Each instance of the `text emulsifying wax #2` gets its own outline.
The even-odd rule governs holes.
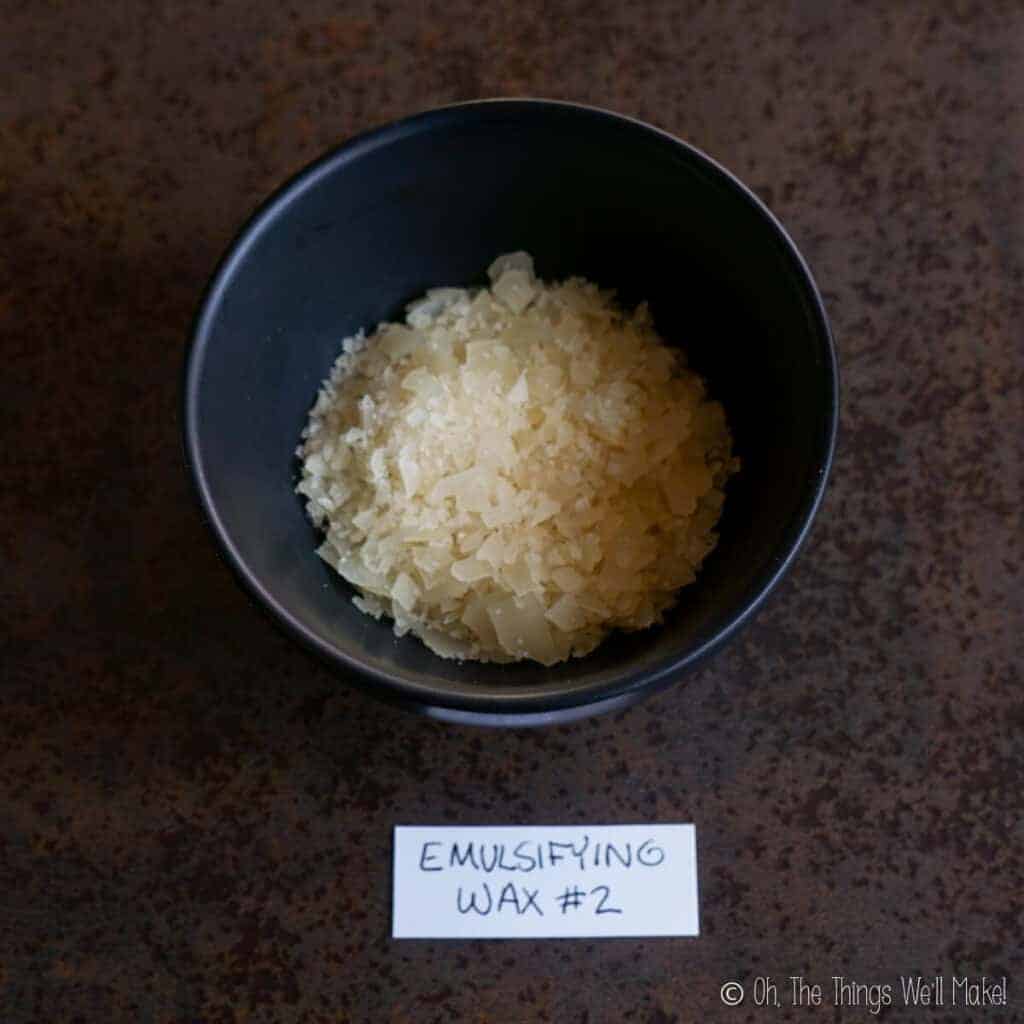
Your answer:
[[[697,936],[699,932],[695,826],[690,824],[490,827],[396,826],[394,850],[393,936],[397,938],[547,938]]]

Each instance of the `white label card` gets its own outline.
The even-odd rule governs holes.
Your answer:
[[[689,824],[658,825],[503,827],[396,826],[394,845],[393,938],[540,938],[694,936],[699,934],[695,827]]]

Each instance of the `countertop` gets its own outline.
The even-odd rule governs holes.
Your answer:
[[[551,1022],[574,1024],[813,1020],[1024,1020],[1024,799],[1021,540],[1024,217],[1024,7],[1004,2],[579,3],[204,3],[18,4],[0,3],[0,408],[4,445],[0,756],[0,1020],[19,1022]],[[741,639],[672,689],[625,713],[549,730],[493,732],[437,724],[376,702],[342,682],[280,635],[237,588],[198,516],[182,460],[177,403],[191,316],[217,259],[254,204],[323,149],[365,128],[439,103],[495,95],[549,96],[597,104],[648,120],[696,144],[755,188],[793,233],[824,291],[842,359],[842,428],[832,483],[809,543],[787,580]],[[438,942],[389,939],[391,828],[398,823],[582,823],[683,821],[697,824],[702,927],[699,939]],[[833,1006],[832,976],[872,985],[933,975],[1008,978],[1008,1011]],[[753,1005],[754,979],[797,975],[826,988],[821,1008]],[[748,987],[742,1007],[723,1007],[719,987],[733,979]]]

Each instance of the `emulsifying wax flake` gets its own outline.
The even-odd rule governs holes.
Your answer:
[[[299,492],[314,523],[325,532],[319,555],[359,591],[355,604],[370,616],[392,618],[396,635],[412,633],[442,657],[502,662],[529,659],[548,665],[590,652],[612,629],[639,630],[657,623],[715,545],[726,480],[737,468],[722,406],[707,399],[702,379],[686,367],[682,352],[663,343],[644,304],[626,312],[612,294],[580,278],[549,284],[537,279],[528,253],[510,253],[491,264],[489,289],[434,288],[407,309],[406,324],[383,323],[370,335],[349,338],[311,413],[298,454],[303,461]]]

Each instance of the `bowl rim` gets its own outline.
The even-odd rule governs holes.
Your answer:
[[[837,349],[821,293],[809,266],[792,238],[766,204],[731,172],[694,145],[640,119],[595,106],[556,99],[499,96],[434,107],[360,133],[336,145],[289,177],[254,210],[238,229],[217,264],[203,292],[191,326],[182,373],[182,440],[186,465],[200,509],[221,554],[244,589],[295,640],[345,674],[345,679],[377,696],[441,714],[450,711],[457,720],[541,717],[550,722],[552,713],[571,711],[589,705],[620,706],[669,686],[728,641],[750,621],[789,570],[805,542],[825,492],[834,460],[839,422],[839,371]],[[458,684],[454,691],[377,670],[319,637],[277,601],[246,564],[218,512],[202,460],[198,422],[198,398],[203,362],[215,310],[234,272],[268,223],[301,193],[337,168],[374,150],[413,135],[494,111],[499,105],[519,114],[560,112],[615,123],[682,152],[754,208],[787,253],[803,289],[822,350],[828,420],[819,440],[818,469],[813,486],[807,487],[780,552],[740,606],[712,634],[693,647],[642,670],[625,668],[609,679],[573,687],[567,681],[512,685]]]

